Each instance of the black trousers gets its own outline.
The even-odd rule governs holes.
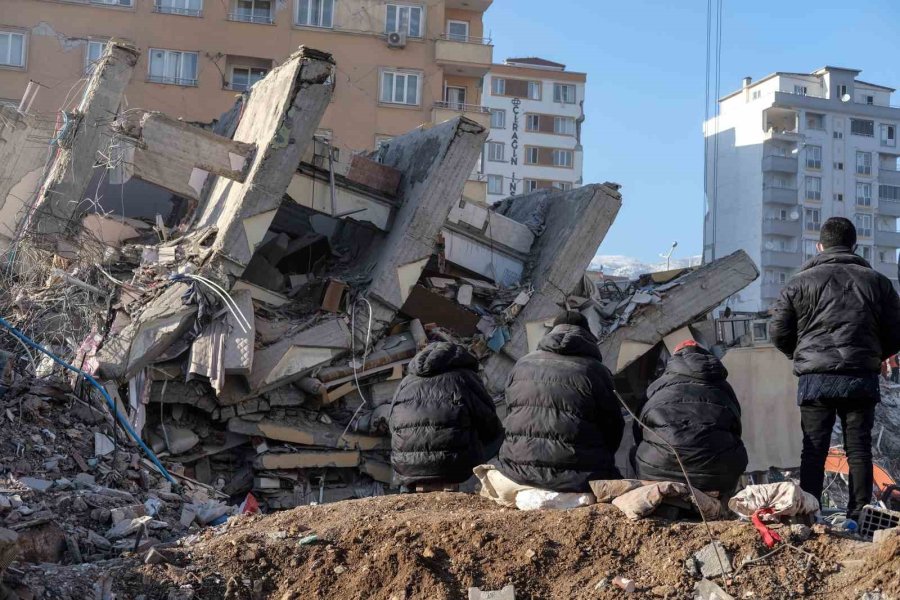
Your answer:
[[[836,418],[840,418],[843,432],[844,446],[849,466],[849,497],[847,511],[848,518],[857,519],[863,506],[871,502],[873,482],[872,447],[872,431],[874,423],[875,402],[868,400],[843,399],[806,400],[801,407],[801,424],[803,432],[803,446],[801,458],[801,488],[821,500],[824,481],[824,467],[831,441],[831,437]]]

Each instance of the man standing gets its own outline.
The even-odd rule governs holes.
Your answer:
[[[563,312],[553,322],[554,327],[539,343],[536,351],[522,357],[511,372],[506,389],[506,400],[509,411],[504,423],[505,435],[499,454],[499,471],[515,483],[560,492],[588,492],[590,480],[621,479],[614,457],[623,435],[624,421],[614,391],[611,373],[602,363],[597,339],[591,332],[586,318],[578,312]]]
[[[857,230],[847,218],[835,217],[827,220],[821,229],[818,255],[811,259],[786,285],[771,310],[770,336],[775,346],[794,361],[794,373],[799,376],[798,391],[803,439],[801,462],[801,488],[818,498],[822,495],[824,466],[836,417],[840,417],[850,471],[847,517],[856,520],[862,507],[871,500],[873,480],[871,438],[876,403],[880,400],[879,377],[882,362],[900,349],[900,300],[889,279],[873,270],[865,260],[855,254]]]

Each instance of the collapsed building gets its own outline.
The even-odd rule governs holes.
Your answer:
[[[207,490],[209,497],[241,499],[251,492],[269,510],[381,494],[393,489],[387,425],[391,399],[411,357],[432,340],[463,342],[481,360],[486,381],[502,415],[504,382],[515,361],[534,348],[560,309],[581,310],[602,342],[604,356],[629,402],[641,398],[662,351],[688,335],[702,338],[708,312],[755,279],[759,271],[742,251],[701,267],[659,275],[642,287],[612,292],[599,289],[584,274],[622,204],[618,184],[594,184],[567,191],[548,189],[508,199],[493,208],[465,199],[465,186],[488,136],[483,126],[462,117],[397,136],[370,154],[339,157],[316,130],[332,92],[334,63],[329,55],[304,47],[237,99],[234,108],[210,126],[191,124],[139,109],[118,110],[139,54],[136,49],[113,39],[76,102],[48,132],[47,121],[5,107],[0,152],[10,157],[0,184],[0,238],[6,258],[2,313],[22,332],[104,386],[119,413],[177,482]],[[39,377],[54,374],[53,361],[3,340],[14,362]],[[111,424],[114,443],[133,448],[124,429]],[[74,381],[83,398],[93,398],[81,375]]]

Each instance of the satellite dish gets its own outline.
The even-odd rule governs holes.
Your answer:
[[[845,93],[845,94],[841,96],[841,101],[845,103],[849,102],[851,100],[851,96],[849,94]]]
[[[799,216],[799,212],[797,210],[793,210],[790,214],[791,220],[798,220],[800,215]]]

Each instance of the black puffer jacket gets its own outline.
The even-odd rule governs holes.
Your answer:
[[[521,358],[510,375],[506,390],[506,401],[510,411],[504,423],[505,437],[499,455],[500,471],[518,483],[561,492],[580,492],[589,490],[588,482],[597,479],[616,479],[622,477],[614,463],[614,456],[622,438],[624,423],[617,399],[613,395],[612,376],[602,363],[596,338],[588,330],[572,325],[558,325],[542,339],[537,350]]]
[[[648,399],[640,414],[641,421],[677,450],[693,485],[700,490],[732,492],[748,463],[748,456],[741,438],[741,409],[733,390],[726,380],[727,370],[717,358],[702,348],[691,347],[681,350],[671,357],[663,374],[648,389]],[[635,440],[638,445],[634,463],[641,479],[685,482],[685,478],[672,451],[654,434],[643,430],[635,424]]]
[[[460,483],[472,476],[472,469],[484,460],[483,447],[498,438],[502,430],[493,403],[477,373],[478,361],[462,346],[444,342],[430,344],[414,357],[409,367],[409,373],[400,384],[393,400],[389,422],[392,440],[392,463],[401,483],[408,486],[423,482]]]
[[[873,270],[865,260],[844,247],[833,247],[826,250],[809,261],[786,285],[771,310],[769,329],[771,340],[777,348],[794,361],[795,375],[817,373],[879,373],[882,361],[900,350],[900,300],[889,279]]]

